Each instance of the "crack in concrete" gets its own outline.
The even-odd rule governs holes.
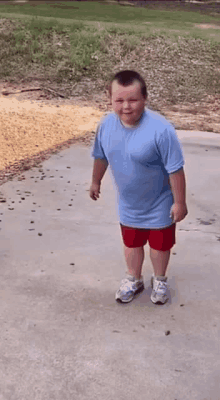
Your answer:
[[[178,229],[178,231],[192,232],[193,231],[195,232],[196,231],[204,233],[208,233],[209,235],[209,233],[217,235],[219,235],[219,232],[210,232],[204,231],[200,229]],[[215,236],[219,239],[220,239],[220,236]]]

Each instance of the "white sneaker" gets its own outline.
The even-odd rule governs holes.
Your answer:
[[[164,304],[168,299],[168,297],[166,293],[167,289],[167,277],[152,277],[151,280],[151,287],[153,288],[151,296],[151,301],[155,304]]]
[[[143,278],[142,276],[140,280],[135,280],[135,277],[129,276],[131,275],[127,275],[127,277],[121,281],[121,285],[115,296],[115,300],[120,302],[127,303],[133,300],[135,296],[139,293],[144,290],[144,285]]]

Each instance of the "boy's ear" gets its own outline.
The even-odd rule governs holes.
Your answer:
[[[108,98],[109,104],[112,104],[111,88],[111,87],[110,83],[109,85],[108,83],[106,86],[106,97]]]
[[[110,104],[112,104],[112,96],[109,90],[107,94],[107,95],[109,103]]]

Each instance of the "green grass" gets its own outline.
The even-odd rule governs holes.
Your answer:
[[[219,30],[208,29],[202,30],[195,27],[195,24],[207,23],[220,25],[219,18],[194,12],[179,10],[166,10],[156,10],[147,8],[129,7],[123,7],[117,4],[111,5],[101,2],[83,2],[66,2],[46,4],[39,4],[32,2],[25,4],[16,4],[0,5],[0,17],[16,19],[25,21],[35,17],[39,21],[56,21],[61,24],[70,26],[74,23],[81,21],[84,25],[98,27],[102,29],[108,29],[113,26],[118,32],[123,31],[137,35],[142,34],[166,34],[179,33],[182,35],[189,35],[218,43],[220,42],[220,37]]]
[[[205,19],[206,22],[213,21],[213,17],[203,15],[198,12],[189,12],[166,10],[152,10],[147,8],[129,7],[123,7],[117,4],[113,5],[106,4],[105,2],[75,2],[66,2],[46,4],[39,4],[32,2],[25,4],[19,4],[0,5],[0,13],[20,14],[25,15],[57,18],[86,21],[92,21],[122,23],[126,23],[130,22],[137,23],[149,21],[156,24],[161,23],[170,28],[171,23],[177,26],[180,24],[191,23],[202,23]],[[215,18],[217,22],[220,19]]]
[[[15,4],[15,3],[6,5],[4,4],[0,5],[0,12],[4,13],[17,14],[36,16],[57,18],[83,20],[86,21],[97,21],[123,23],[132,22],[145,22],[145,21],[169,23],[184,23],[186,22],[191,23],[204,21],[204,16],[198,12],[190,12],[163,10],[154,10],[141,7],[123,7],[118,4],[109,5],[104,2],[62,2],[61,3],[39,4],[33,2],[21,4]],[[205,16],[206,21],[213,20],[213,17],[209,16]]]
[[[183,14],[174,11],[171,16],[169,12],[159,12],[152,10],[146,10],[141,8],[127,7],[122,7],[119,5],[109,5],[104,3],[94,2],[70,2],[72,3],[62,2],[62,4],[24,4],[20,5],[14,4],[0,6],[0,11],[2,12],[19,14],[35,16],[48,17],[70,19],[92,21],[115,22],[121,23],[130,21],[134,22],[136,21],[141,22],[147,20],[151,20],[153,22],[163,20],[169,21],[172,20],[183,22],[184,18]],[[193,22],[198,18],[192,13],[186,18]]]

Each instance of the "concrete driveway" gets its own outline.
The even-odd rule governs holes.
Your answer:
[[[143,272],[146,287],[143,293],[130,304],[117,304],[113,298],[124,275],[125,267],[121,235],[117,215],[114,189],[108,170],[103,180],[100,199],[95,202],[90,199],[89,194],[93,161],[90,157],[90,148],[74,146],[53,156],[39,167],[25,172],[25,180],[14,179],[0,187],[1,197],[7,200],[1,204],[0,227],[1,242],[0,293],[1,342],[0,385],[0,400],[151,400],[219,400],[220,336],[220,134],[176,131],[182,143],[186,161],[185,170],[187,182],[187,203],[189,213],[185,220],[177,224],[177,243],[173,248],[168,271],[170,300],[163,306],[153,305],[150,300],[150,280],[152,269],[150,262],[148,244],[145,248],[146,255]]]

